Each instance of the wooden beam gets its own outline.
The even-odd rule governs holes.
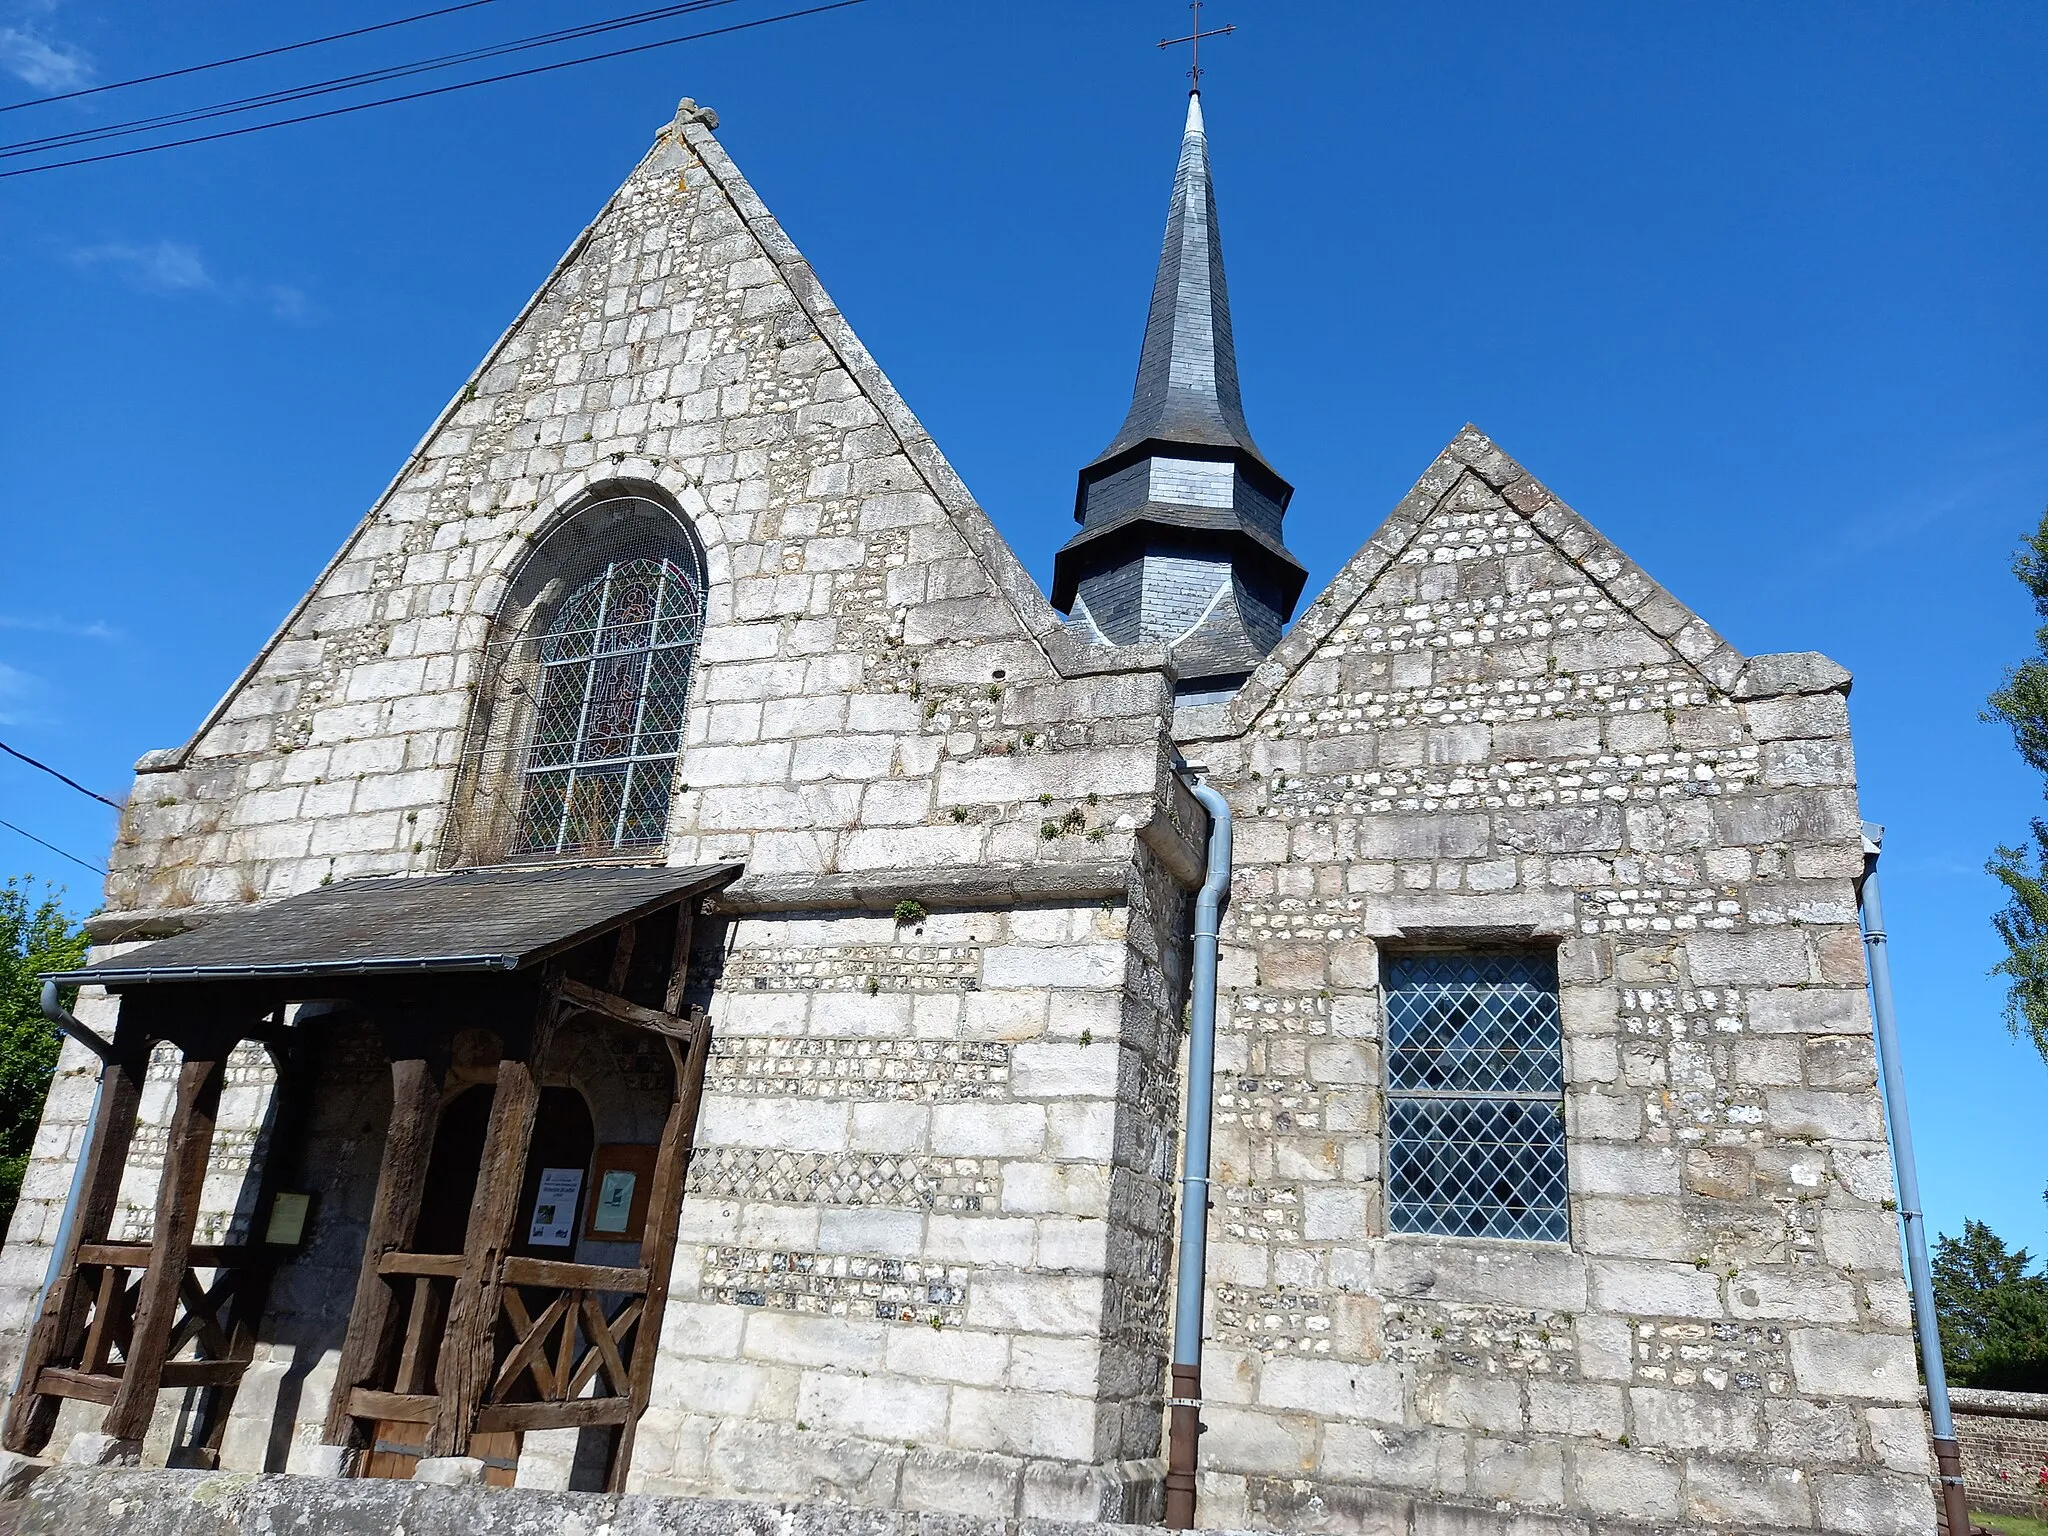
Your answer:
[[[1,1442],[9,1450],[28,1455],[40,1454],[54,1430],[59,1398],[28,1386],[41,1381],[47,1368],[74,1357],[83,1335],[90,1288],[80,1283],[77,1254],[81,1244],[105,1239],[116,1209],[147,1068],[147,1041],[130,1018],[116,1036],[118,1055],[104,1067],[67,1249],[56,1256],[56,1282],[47,1293],[26,1345],[20,1379],[24,1386],[11,1401]]]
[[[693,1028],[686,1019],[633,1003],[627,999],[565,977],[556,983],[556,989],[563,1000],[578,1009],[596,1013],[620,1023],[683,1039],[692,1038]]]
[[[639,1419],[648,1404],[673,1260],[680,1210],[701,1100],[707,1059],[712,1040],[708,1017],[699,1009],[693,1010],[694,1038],[686,1059],[674,1041],[669,1045],[676,1088],[659,1146],[639,1255],[648,1278],[645,1308],[636,1327],[628,1382],[618,1384],[626,1391],[630,1407],[613,1450],[607,1481],[608,1492],[623,1494]],[[674,975],[680,977],[687,962],[686,927],[679,930],[679,951]],[[672,993],[680,994],[680,983],[672,983]]]
[[[393,1251],[384,1254],[378,1262],[378,1273],[387,1276],[415,1276],[453,1279],[461,1275],[464,1257],[459,1254],[422,1254]]]
[[[113,1404],[121,1383],[120,1375],[91,1372],[63,1367],[48,1367],[39,1372],[36,1378],[35,1391],[52,1397],[87,1401],[109,1407]]]
[[[410,1243],[419,1217],[441,1103],[442,1073],[438,1065],[422,1057],[404,1057],[392,1061],[393,1101],[376,1192],[350,1316],[339,1359],[323,1439],[326,1444],[352,1448],[363,1438],[357,1420],[397,1415],[360,1412],[355,1406],[362,1384],[370,1378],[388,1352],[395,1321],[392,1289],[381,1271],[387,1256]]]
[[[560,976],[548,976],[541,984],[533,1026],[523,1052],[500,1061],[477,1185],[467,1225],[463,1270],[455,1285],[436,1375],[440,1397],[428,1438],[429,1456],[465,1456],[493,1376],[494,1344],[503,1286],[502,1266],[516,1235],[518,1208],[540,1094],[538,1069],[552,1043],[561,1012],[557,992]]]
[[[431,1422],[437,1400],[434,1395],[393,1393],[358,1387],[349,1392],[346,1410],[353,1417],[365,1420],[389,1420],[397,1422],[425,1424]]]
[[[222,1387],[238,1385],[249,1365],[249,1360],[221,1360],[170,1361],[162,1369],[161,1386],[167,1389],[206,1386]]]
[[[175,1105],[157,1198],[150,1264],[140,1284],[134,1327],[119,1392],[103,1423],[102,1433],[119,1440],[141,1441],[148,1432],[181,1299],[225,1074],[226,1039],[195,1042],[195,1051],[180,1064]]]
[[[503,1271],[504,1283],[636,1295],[646,1293],[649,1278],[647,1269],[578,1264],[513,1255],[505,1260]]]
[[[702,896],[692,896],[679,903],[676,914],[670,973],[663,1009],[672,1017],[682,1014],[695,916],[703,901]]]
[[[638,923],[628,923],[619,929],[615,938],[613,954],[606,984],[607,990],[614,994],[623,994],[627,988],[638,928]]]
[[[477,1433],[538,1430],[628,1424],[631,1410],[627,1399],[620,1397],[597,1397],[557,1401],[491,1405],[480,1410],[477,1423]]]
[[[215,1245],[194,1243],[189,1250],[189,1265],[195,1269],[232,1269],[274,1267],[294,1257],[294,1249],[284,1245],[248,1244]],[[83,1265],[136,1269],[146,1268],[153,1246],[148,1243],[122,1242],[99,1242],[78,1244],[76,1262]]]

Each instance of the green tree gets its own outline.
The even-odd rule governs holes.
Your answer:
[[[64,916],[59,891],[25,876],[0,883],[0,1231],[4,1231],[17,1202],[28,1158],[62,1040],[41,1014],[38,972],[74,968],[83,963],[88,939]]]
[[[2048,1060],[2048,819],[2032,821],[2030,841],[1999,847],[1986,869],[2004,886],[2008,905],[1992,919],[2008,953],[1992,972],[2007,978],[2006,1022],[2015,1034],[2028,1036],[2044,1058]],[[2022,759],[2048,780],[2048,511],[2039,526],[2014,556],[2013,572],[2028,591],[2042,625],[2036,630],[2035,653],[2007,672],[2003,684],[1990,697],[1984,718],[2008,724]]]
[[[2048,1276],[2028,1272],[2033,1257],[2025,1250],[2010,1251],[2002,1239],[1983,1223],[1966,1219],[1962,1237],[1937,1236],[1931,1267],[1943,1355],[1951,1382],[1961,1386],[2024,1391],[2048,1391]]]

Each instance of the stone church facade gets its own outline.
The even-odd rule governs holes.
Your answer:
[[[1199,106],[1190,116],[1131,419],[1086,470],[1049,604],[721,148],[711,113],[688,103],[423,439],[380,501],[190,742],[140,762],[94,933],[107,966],[337,885],[498,865],[727,868],[676,969],[710,1041],[645,1406],[616,1484],[633,1492],[808,1499],[926,1512],[1156,1521],[1160,1515],[1192,928],[1211,832],[1187,774],[1228,797],[1234,868],[1222,922],[1198,1496],[1203,1526],[1379,1532],[1422,1504],[1464,1507],[1472,1530],[1926,1531],[1933,1511],[1856,915],[1863,852],[1842,669],[1812,653],[1744,658],[1477,429],[1463,429],[1289,629],[1302,574],[1281,533],[1290,490],[1244,425]],[[162,1391],[140,1456],[178,1463],[208,1413],[221,1469],[364,1474],[382,1431],[336,1443],[337,1378],[395,1090],[373,1029],[335,1013],[299,1133],[313,1226],[276,1275],[236,1386]],[[97,1061],[67,1045],[0,1267],[9,1373],[40,1310],[92,1119]],[[280,1142],[274,1076],[258,1043],[229,1058],[196,1231],[202,1244],[252,1239],[257,1168]],[[110,1238],[151,1239],[178,1050],[157,1046]],[[632,725],[586,767],[607,661],[576,635],[623,636],[632,599]],[[497,1450],[508,1480],[592,1487],[588,1450],[552,1429]],[[594,1047],[551,1077],[597,1106],[640,1068]],[[95,1400],[66,1399],[49,1447],[99,1427]],[[76,1012],[105,1033],[126,1001],[87,986]]]

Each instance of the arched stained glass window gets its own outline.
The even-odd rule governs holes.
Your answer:
[[[526,857],[659,845],[664,838],[677,756],[681,750],[688,680],[701,629],[701,592],[691,574],[673,559],[651,555],[612,561],[562,602],[540,638],[530,671],[533,721],[522,772],[513,853]]]

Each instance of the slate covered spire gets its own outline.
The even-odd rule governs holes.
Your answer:
[[[1130,411],[1110,446],[1080,472],[1075,515],[1084,528],[1056,556],[1053,600],[1077,625],[1117,644],[1164,640],[1172,644],[1187,699],[1227,695],[1276,643],[1304,584],[1305,570],[1282,543],[1281,522],[1293,488],[1263,458],[1244,418],[1200,96],[1192,93]]]

